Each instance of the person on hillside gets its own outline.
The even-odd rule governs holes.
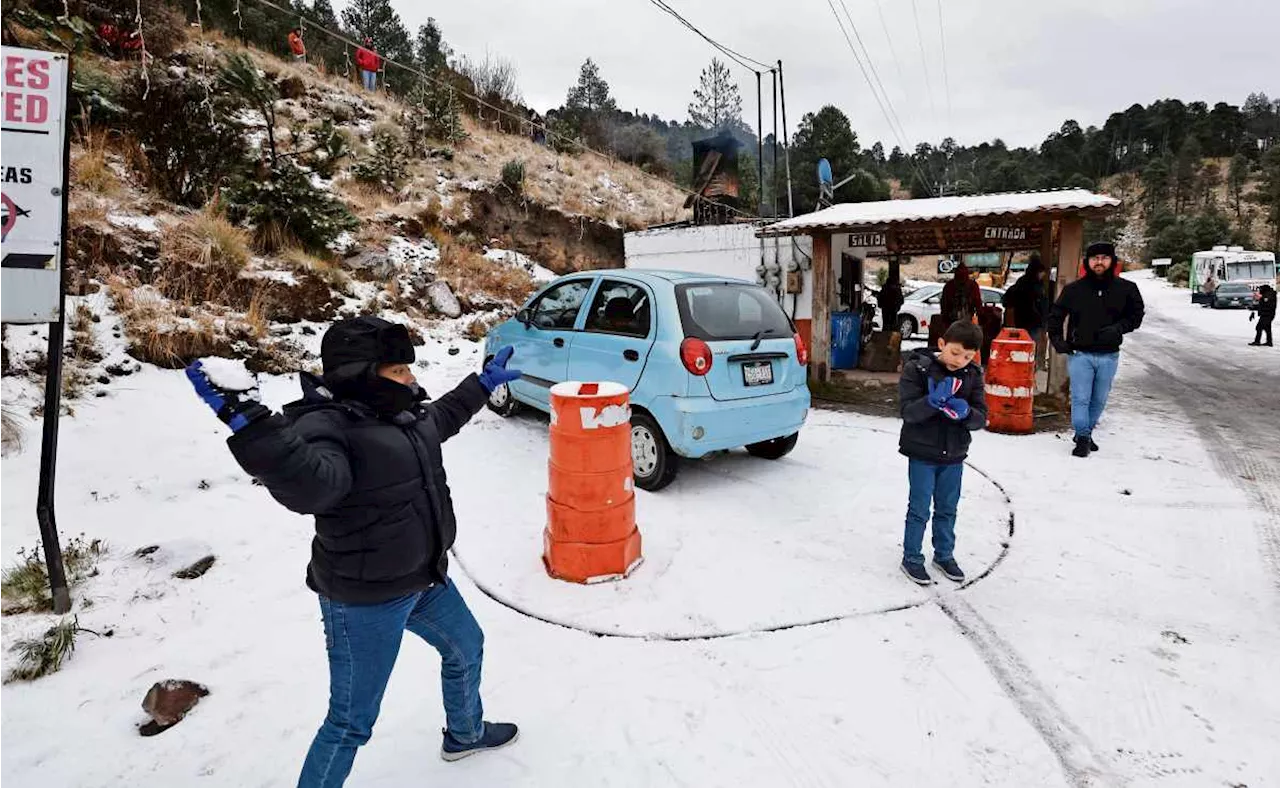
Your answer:
[[[930,345],[934,344],[948,326],[957,321],[973,322],[982,303],[981,291],[976,281],[971,278],[970,271],[964,263],[960,263],[956,268],[952,279],[944,285],[940,298],[940,315],[931,322],[930,333]]]
[[[917,350],[904,359],[899,385],[900,414],[903,422],[900,434],[900,453],[908,458],[909,500],[905,523],[901,571],[920,586],[934,582],[925,568],[922,544],[926,526],[932,517],[933,565],[952,581],[962,582],[967,578],[954,558],[955,526],[965,459],[971,442],[971,432],[985,428],[987,416],[982,369],[973,363],[983,339],[981,329],[966,319],[952,323],[939,340],[936,349]]]
[[[382,59],[372,48],[372,40],[369,36],[364,41],[364,45],[358,48],[355,57],[356,65],[360,69],[363,86],[370,91],[375,91],[377,87],[377,75],[382,66]]]
[[[1068,364],[1075,446],[1073,456],[1084,458],[1099,450],[1092,434],[1104,410],[1118,367],[1123,336],[1141,327],[1145,312],[1144,302],[1137,285],[1118,276],[1119,266],[1114,245],[1098,241],[1086,249],[1084,277],[1064,287],[1050,314],[1048,324],[1049,339],[1057,352],[1069,355]]]
[[[1252,346],[1273,346],[1272,324],[1277,312],[1277,292],[1272,286],[1264,284],[1259,289],[1259,300],[1257,305],[1256,312],[1251,313],[1250,320],[1257,318],[1256,335],[1254,341],[1248,344]],[[1266,342],[1261,342],[1265,332]]]
[[[440,754],[447,762],[512,743],[519,732],[514,724],[485,722],[480,694],[484,634],[448,574],[448,551],[455,540],[456,522],[442,459],[441,444],[456,433],[483,407],[492,390],[521,376],[518,370],[506,368],[513,349],[504,347],[479,375],[471,374],[450,392],[429,405],[410,368],[416,354],[406,327],[367,315],[335,323],[322,338],[323,379],[302,372],[303,397],[274,415],[258,400],[256,383],[218,380],[197,361],[186,370],[197,393],[233,431],[227,443],[236,461],[290,511],[315,516],[315,532],[305,582],[318,594],[331,673],[328,715],[314,738],[302,768],[299,788],[342,786],[359,748],[369,740],[406,629],[439,651],[446,723]]]
[[[288,43],[294,60],[300,62],[306,62],[306,50],[302,35],[302,27],[296,27],[288,34]]]
[[[1046,268],[1037,254],[1033,254],[1022,276],[1003,294],[1002,303],[1005,309],[1004,326],[1026,330],[1033,340],[1037,340],[1043,331],[1050,304],[1045,285],[1046,275]]]

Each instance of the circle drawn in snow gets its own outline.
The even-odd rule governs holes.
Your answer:
[[[914,586],[899,571],[907,496],[906,459],[897,453],[897,434],[863,427],[844,414],[832,414],[805,427],[796,450],[782,461],[759,460],[740,451],[700,461],[687,461],[674,485],[658,493],[637,492],[637,522],[642,534],[645,564],[626,580],[589,587],[548,578],[541,562],[546,439],[512,442],[505,430],[463,432],[449,444],[454,453],[464,443],[501,466],[489,469],[505,481],[503,497],[455,493],[460,525],[454,566],[467,573],[482,591],[505,606],[542,621],[607,636],[665,639],[699,639],[782,629],[909,608],[931,599],[935,591]],[[972,581],[986,575],[1005,554],[1010,536],[1012,511],[1003,490],[977,470],[967,466],[957,526],[956,556]],[[546,429],[528,419],[509,428]],[[926,561],[931,554],[929,531],[923,540]],[[945,587],[952,585],[936,570],[931,574]]]

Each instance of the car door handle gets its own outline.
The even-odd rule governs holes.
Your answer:
[[[626,360],[634,362],[639,360],[639,354],[636,350],[628,349],[623,351],[622,355]]]
[[[553,341],[553,345],[558,348],[562,348],[565,344],[565,339],[557,337]]]

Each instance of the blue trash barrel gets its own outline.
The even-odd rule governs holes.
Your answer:
[[[857,369],[860,350],[860,320],[857,312],[832,312],[831,344],[831,369]]]

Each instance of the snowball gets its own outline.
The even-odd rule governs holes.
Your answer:
[[[220,358],[205,358],[200,360],[203,369],[212,383],[219,388],[230,391],[246,391],[256,388],[258,384],[254,376],[244,368],[243,363],[239,361]]]

